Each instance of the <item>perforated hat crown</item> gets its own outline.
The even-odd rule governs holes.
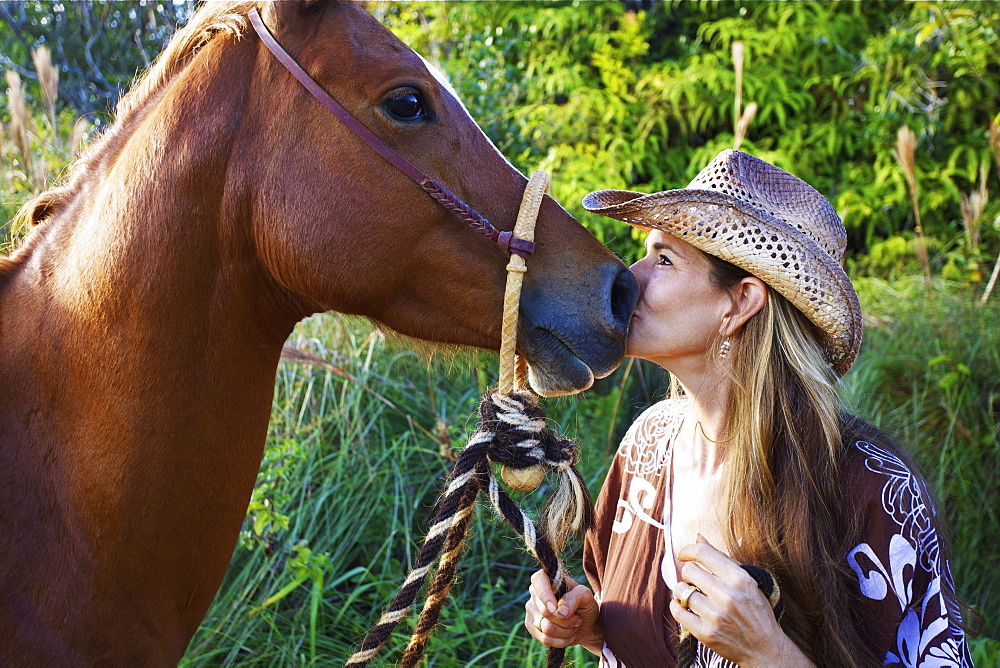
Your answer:
[[[856,292],[842,266],[847,232],[832,206],[818,191],[788,172],[748,154],[733,150],[722,151],[686,188],[650,194],[616,190],[594,191],[583,199],[585,209],[643,228],[663,230],[710,254],[743,268],[784,296],[815,325],[828,362],[838,375],[844,375],[856,359],[862,336],[861,311]]]

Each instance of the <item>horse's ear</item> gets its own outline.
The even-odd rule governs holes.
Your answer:
[[[12,227],[33,226],[37,225],[56,214],[65,204],[68,199],[68,188],[55,188],[44,192],[25,203],[14,216]]]

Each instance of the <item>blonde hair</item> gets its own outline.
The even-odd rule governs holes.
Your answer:
[[[774,573],[782,589],[786,613],[782,627],[813,661],[821,665],[879,664],[858,631],[859,625],[850,613],[858,590],[844,558],[857,531],[853,517],[842,517],[841,468],[845,450],[842,432],[844,417],[836,388],[837,377],[826,360],[813,324],[783,296],[770,289],[765,305],[738,331],[729,354],[731,386],[727,402],[724,459],[727,476],[722,518],[727,551],[738,561],[764,567]],[[729,292],[748,272],[708,254],[717,286]]]

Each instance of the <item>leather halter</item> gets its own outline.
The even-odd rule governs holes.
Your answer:
[[[533,242],[515,237],[509,232],[497,230],[490,222],[437,181],[422,172],[391,148],[354,117],[315,81],[305,71],[276,40],[264,24],[256,8],[248,13],[251,23],[263,43],[284,67],[322,104],[358,136],[411,179],[433,198],[460,218],[476,231],[485,236],[496,244],[509,256],[512,252],[525,258],[533,252],[536,246]]]

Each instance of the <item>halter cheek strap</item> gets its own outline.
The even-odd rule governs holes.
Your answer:
[[[515,237],[510,232],[500,231],[487,220],[440,183],[422,172],[385,143],[354,117],[315,81],[276,40],[264,24],[256,8],[249,11],[249,18],[258,36],[273,55],[313,96],[360,138],[406,175],[443,206],[454,213],[476,231],[485,236],[501,248],[508,256],[512,253],[526,258],[534,251],[535,245],[532,241]]]

